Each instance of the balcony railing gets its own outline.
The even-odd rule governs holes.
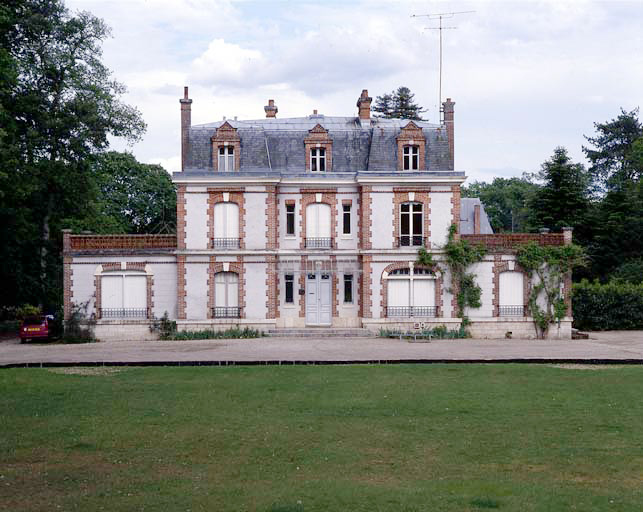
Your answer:
[[[99,308],[100,318],[148,318],[148,312],[147,308]]]
[[[240,248],[240,238],[212,238],[212,249],[236,249]]]
[[[214,307],[212,311],[212,318],[241,318],[241,307]]]
[[[512,305],[508,306],[499,306],[499,316],[524,316],[525,309],[523,305]]]
[[[435,317],[437,314],[437,306],[386,306],[386,317]]]
[[[326,238],[312,237],[314,238],[307,237],[305,240],[305,247],[308,249],[332,249],[332,238]]]
[[[421,235],[400,235],[397,240],[398,244],[398,247],[412,247],[423,246],[426,238]]]

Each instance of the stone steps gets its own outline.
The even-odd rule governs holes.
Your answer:
[[[318,338],[335,337],[373,337],[374,335],[368,329],[362,328],[337,328],[315,327],[310,327],[308,328],[294,328],[290,329],[286,328],[278,329],[271,329],[267,331],[267,336],[278,337]]]

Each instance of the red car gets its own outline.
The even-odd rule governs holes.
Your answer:
[[[49,339],[49,316],[34,316],[25,318],[20,329],[20,339],[22,343],[33,339]]]

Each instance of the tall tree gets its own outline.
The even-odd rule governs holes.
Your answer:
[[[415,103],[413,94],[408,87],[402,86],[396,90],[382,96],[376,97],[374,111],[378,113],[377,117],[388,118],[394,118],[418,120],[423,120],[420,114],[427,111]]]
[[[628,182],[639,180],[643,174],[643,158],[638,159],[632,159],[636,141],[643,137],[643,126],[638,118],[638,109],[627,112],[621,108],[621,113],[613,120],[603,123],[594,123],[597,134],[591,137],[585,137],[592,147],[582,147],[591,164],[589,170],[595,187],[598,192],[602,192],[623,186]],[[640,144],[637,151],[642,151]]]
[[[12,183],[15,187],[10,204],[1,213],[8,224],[15,224],[26,238],[17,238],[12,230],[9,234],[13,247],[25,254],[38,254],[38,261],[29,260],[22,269],[39,292],[40,302],[56,302],[60,267],[60,230],[65,219],[83,215],[83,209],[91,199],[86,192],[91,189],[91,156],[107,147],[109,135],[124,137],[132,141],[137,140],[146,128],[138,110],[121,102],[119,98],[125,91],[124,86],[112,79],[110,72],[101,61],[103,40],[109,36],[109,30],[101,20],[86,12],[71,14],[61,0],[9,0],[5,5],[8,19],[1,37],[2,46],[15,64],[17,80],[3,100],[3,105],[15,126],[12,148],[17,156],[11,172]],[[11,217],[17,210],[24,210],[15,218]],[[39,227],[34,237],[33,224]]]
[[[583,224],[589,208],[588,176],[582,164],[572,162],[565,148],[557,146],[552,157],[542,165],[541,170],[536,176],[543,181],[543,186],[532,197],[529,202],[529,213],[528,225],[534,230],[543,227],[556,231],[560,231],[562,227],[569,226],[574,228]]]
[[[501,178],[497,177],[491,183],[481,182],[474,182],[467,186],[462,187],[462,197],[478,197],[483,204],[491,225],[495,232],[518,232],[525,231],[528,212],[527,202],[541,186],[524,177]]]

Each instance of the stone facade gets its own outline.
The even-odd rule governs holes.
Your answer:
[[[515,247],[533,240],[545,246],[571,243],[571,233],[531,235],[495,235],[490,232],[484,208],[461,199],[460,188],[465,174],[453,170],[454,132],[453,101],[443,103],[444,121],[438,125],[417,121],[370,119],[371,99],[365,89],[358,99],[358,116],[334,119],[316,113],[305,118],[277,119],[275,103],[270,99],[264,119],[253,121],[226,121],[190,127],[192,101],[186,92],[181,104],[182,172],[173,174],[177,189],[177,235],[95,236],[64,234],[63,276],[66,317],[74,303],[89,302],[91,312],[100,317],[104,273],[117,269],[145,273],[144,305],[136,310],[142,318],[99,318],[98,331],[103,338],[149,337],[144,331],[151,319],[167,313],[183,329],[224,329],[234,325],[259,328],[319,326],[363,326],[375,331],[381,328],[411,328],[415,324],[458,326],[455,292],[447,271],[442,250],[450,225],[456,225],[456,236],[488,247],[488,257],[474,267],[482,290],[482,308],[465,312],[472,322],[472,332],[482,337],[534,336],[533,323],[526,310],[522,317],[499,317],[500,275],[507,271],[522,271],[515,261]],[[417,307],[413,296],[392,315],[388,274],[398,269],[409,269],[433,281],[433,309]],[[402,233],[401,208],[406,203],[422,204],[422,242],[437,264],[430,268],[414,266],[419,245],[400,243]],[[214,245],[217,204],[223,202],[238,205],[238,244]],[[328,205],[331,238],[328,245],[307,245],[307,206],[318,203]],[[223,173],[218,168],[218,147],[233,146],[235,170]],[[416,147],[420,165],[415,170],[403,170],[404,147]],[[324,148],[326,171],[310,171],[311,149]],[[462,204],[475,212],[463,235]],[[225,289],[227,306],[217,306],[217,293]],[[233,285],[216,277],[221,272],[236,276]],[[567,336],[571,323],[567,318],[557,335]],[[524,274],[524,305],[532,283]],[[563,289],[570,305],[570,276]],[[287,206],[293,206],[294,224],[287,217]],[[345,205],[350,228],[343,232]]]

